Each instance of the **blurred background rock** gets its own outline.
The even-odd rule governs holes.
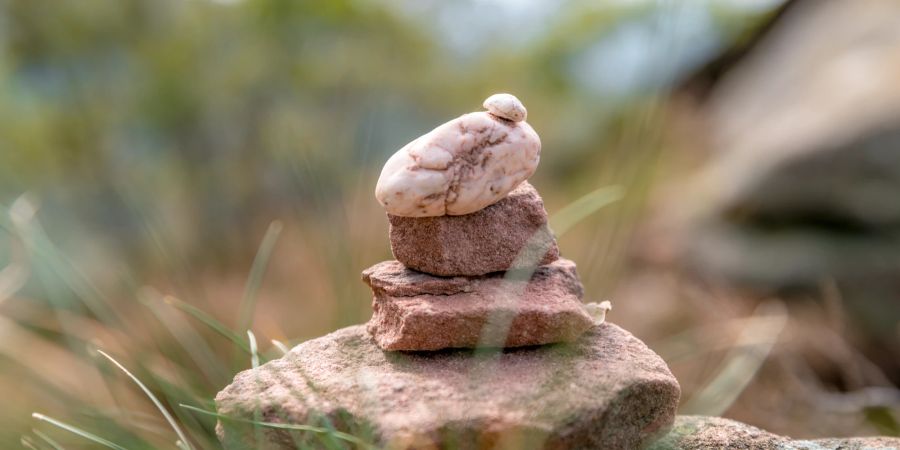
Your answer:
[[[900,3],[874,0],[851,4],[844,2],[796,2],[747,55],[717,80],[706,110],[712,145],[712,162],[705,168],[698,190],[706,201],[700,222],[690,225],[689,255],[699,270],[708,275],[736,282],[762,292],[790,297],[820,293],[832,288],[854,324],[863,324],[872,358],[889,369],[895,382],[900,382],[900,233],[900,60]]]
[[[86,0],[78,2],[0,1],[0,203],[4,204],[0,283],[0,447],[13,447],[38,424],[29,416],[33,410],[60,417],[130,448],[171,447],[174,437],[130,382],[94,356],[95,346],[110,351],[163,398],[202,448],[215,448],[212,419],[188,413],[178,403],[204,406],[251,359],[211,324],[228,326],[240,340],[251,323],[265,358],[280,355],[270,339],[296,343],[369,318],[369,294],[358,278],[362,269],[390,257],[386,219],[372,194],[379,169],[391,152],[450,118],[477,109],[490,93],[508,91],[522,99],[543,142],[542,165],[533,179],[552,215],[595,189],[619,185],[625,198],[593,213],[559,237],[562,254],[578,263],[589,301],[613,300],[611,320],[634,332],[667,360],[684,386],[684,412],[723,415],[794,437],[899,433],[898,268],[900,55],[896,1],[610,1],[468,0],[459,2],[359,0]],[[54,438],[77,448],[78,438],[53,430]]]

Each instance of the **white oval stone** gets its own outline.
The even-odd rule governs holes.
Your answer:
[[[378,181],[375,192],[377,200],[392,216],[421,217],[448,215],[462,215],[475,212],[500,200],[534,173],[539,162],[541,142],[537,134],[527,122],[515,122],[501,119],[487,112],[475,112],[461,116],[438,127],[401,148],[385,164]]]
[[[524,121],[527,116],[527,110],[518,98],[510,94],[504,93],[500,93],[489,96],[483,103],[483,107],[487,109],[489,113],[502,118],[516,122]]]

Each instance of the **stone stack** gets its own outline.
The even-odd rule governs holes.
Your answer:
[[[372,319],[367,327],[381,349],[415,351],[483,347],[518,347],[574,341],[595,324],[581,302],[583,291],[573,262],[559,257],[559,249],[547,223],[547,213],[538,191],[525,180],[534,173],[540,158],[541,139],[525,121],[526,111],[521,102],[509,94],[497,94],[484,101],[488,111],[467,114],[445,124],[400,149],[386,164],[374,192],[386,210],[391,224],[391,249],[398,260],[379,263],[363,272],[363,278],[375,295]]]
[[[583,290],[572,261],[560,258],[555,240],[547,225],[547,215],[537,191],[524,181],[505,198],[479,211],[462,216],[410,217],[389,215],[391,246],[397,260],[379,263],[363,272],[363,279],[374,291],[373,316],[367,327],[378,345],[385,350],[437,350],[445,348],[515,347],[574,341],[595,324],[582,305]]]
[[[367,326],[349,327],[299,345],[283,358],[242,373],[216,399],[219,414],[236,420],[220,419],[218,433],[226,448],[295,448],[303,444],[318,448],[351,443],[346,436],[302,434],[283,426],[252,427],[248,420],[290,425],[311,425],[353,434],[379,447],[394,449],[620,449],[639,448],[673,424],[680,391],[678,384],[662,360],[629,332],[602,321],[609,304],[582,304],[583,289],[572,261],[560,258],[540,195],[527,181],[539,162],[540,139],[525,121],[526,109],[514,96],[503,94],[486,99],[487,112],[468,113],[439,127],[402,148],[387,161],[376,188],[376,197],[389,214],[391,247],[396,260],[379,263],[363,271],[363,279],[374,292],[373,315]]]
[[[447,348],[516,347],[575,341],[595,323],[582,304],[583,289],[573,262],[559,258],[559,250],[548,224],[548,217],[538,191],[525,180],[536,170],[540,153],[540,139],[525,121],[526,110],[519,100],[509,94],[498,94],[484,101],[488,111],[463,115],[423,136],[398,151],[387,163],[376,186],[376,197],[389,214],[391,250],[397,260],[379,263],[363,272],[363,280],[374,290],[374,314],[367,328],[383,350],[429,351]]]

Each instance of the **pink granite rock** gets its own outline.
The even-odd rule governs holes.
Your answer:
[[[617,326],[607,323],[593,328],[574,343],[503,350],[487,354],[470,350],[406,353],[381,351],[362,326],[353,326],[301,344],[280,359],[237,375],[232,384],[216,395],[217,412],[236,420],[220,419],[217,431],[225,449],[367,448],[346,443],[346,437],[257,426],[239,420],[254,419],[282,424],[330,426],[377,446],[394,450],[419,449],[637,449],[668,429],[674,419],[680,388],[663,361],[640,341]]]
[[[443,276],[471,276],[504,271],[512,268],[527,267],[550,263],[558,258],[559,252],[555,239],[547,224],[547,215],[541,198],[536,190],[528,182],[523,182],[505,198],[485,208],[470,214],[457,216],[405,217],[389,215],[391,248],[395,258],[410,268],[426,273]]]
[[[382,262],[363,272],[363,279],[374,291],[373,316],[367,327],[382,349],[413,351],[483,347],[514,347],[573,341],[595,324],[581,302],[583,288],[577,277],[574,263],[563,258],[550,264],[538,267],[533,271],[495,273],[478,277],[437,277],[410,270],[397,261]]]

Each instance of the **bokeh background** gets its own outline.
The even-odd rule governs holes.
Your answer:
[[[176,436],[138,386],[96,351],[104,350],[133,372],[175,416],[197,448],[216,448],[214,418],[186,410],[181,403],[213,411],[212,397],[239,371],[251,366],[251,329],[262,361],[280,356],[283,348],[369,318],[371,298],[358,274],[376,262],[391,258],[384,214],[372,194],[382,163],[399,147],[447,120],[475,109],[493,92],[512,92],[522,99],[543,142],[542,162],[534,180],[557,227],[562,252],[577,263],[589,301],[612,300],[610,320],[630,330],[665,358],[683,385],[682,412],[730,417],[794,437],[900,434],[900,32],[898,3],[891,0],[838,1],[718,0],[677,1],[405,0],[92,0],[68,1],[0,0],[0,394],[0,448],[93,448],[91,441],[32,417],[37,411],[129,448],[175,448]],[[601,208],[578,200],[611,186],[623,189],[624,198]]]

